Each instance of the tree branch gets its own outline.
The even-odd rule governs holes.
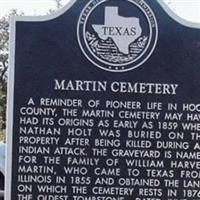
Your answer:
[[[5,75],[7,71],[8,67],[8,64],[7,66],[6,61],[4,61],[2,62],[3,66],[3,69],[0,75],[0,82],[3,90],[4,89],[5,89],[6,84]]]

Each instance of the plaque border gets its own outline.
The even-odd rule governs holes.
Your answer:
[[[6,128],[6,152],[5,175],[5,200],[11,200],[11,194],[12,172],[12,153],[13,131],[13,122],[14,100],[14,89],[15,61],[15,54],[16,32],[16,22],[43,22],[52,20],[57,18],[63,14],[73,6],[75,2],[79,1],[77,0],[69,0],[69,2],[61,9],[50,15],[40,16],[19,16],[11,17],[10,24],[10,32],[9,37],[10,35],[9,56],[8,81],[7,104],[7,109],[6,113],[7,117]],[[160,5],[163,9],[163,12],[166,12],[168,15],[170,17],[175,21],[180,24],[186,27],[198,29],[200,29],[200,23],[191,22],[178,16],[164,1],[165,0],[156,0]]]

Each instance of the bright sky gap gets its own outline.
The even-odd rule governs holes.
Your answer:
[[[9,13],[9,10],[14,9],[16,9],[25,13],[25,15],[32,15],[30,16],[39,15],[45,15],[48,11],[49,10],[55,8],[56,3],[52,0],[0,0],[0,17],[1,17]],[[193,22],[199,22],[200,24],[200,1],[198,0],[164,0],[169,6],[172,10],[173,10],[181,17]],[[66,5],[69,1],[70,0],[63,0],[63,5]]]

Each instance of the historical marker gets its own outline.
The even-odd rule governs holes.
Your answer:
[[[72,1],[59,13],[52,17],[21,17],[13,19],[11,34],[11,50],[9,78],[7,175],[6,180],[6,200],[184,200],[195,200],[200,199],[200,31],[200,25],[187,22],[173,14],[162,1],[142,0],[80,0]]]

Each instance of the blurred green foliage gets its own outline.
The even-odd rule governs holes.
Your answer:
[[[9,56],[9,25],[10,17],[13,16],[21,16],[25,14],[22,12],[20,12],[15,9],[13,9],[7,15],[0,18],[0,140],[4,140],[5,139],[6,119],[6,112],[7,92],[7,76],[8,70]],[[62,0],[53,0],[55,3],[55,9],[49,10],[47,14],[50,14],[54,12],[58,9],[62,7]]]

